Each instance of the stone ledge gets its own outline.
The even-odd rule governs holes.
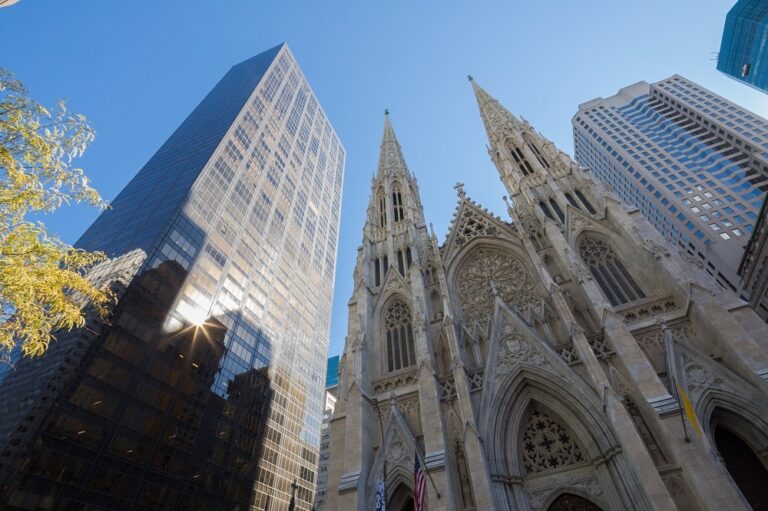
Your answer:
[[[648,402],[660,417],[664,417],[679,412],[679,407],[678,402],[669,394],[663,395],[648,399]]]
[[[424,460],[426,465],[427,470],[433,470],[445,468],[446,458],[445,450],[441,450],[439,451],[435,451],[428,453],[424,456]]]
[[[360,474],[360,470],[355,472],[350,472],[342,475],[338,488],[338,493],[345,493],[355,491],[357,491],[357,485]]]

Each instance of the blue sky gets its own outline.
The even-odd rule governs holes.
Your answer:
[[[367,205],[371,175],[376,169],[384,109],[388,107],[408,164],[419,180],[427,222],[432,222],[442,240],[456,203],[454,182],[462,181],[469,196],[502,215],[504,190],[485,150],[485,134],[466,75],[471,73],[484,88],[571,154],[573,146],[570,121],[579,104],[596,97],[613,95],[619,88],[641,80],[656,81],[678,73],[768,118],[768,96],[717,73],[712,53],[718,51],[725,15],[734,0],[649,0],[642,2],[593,0],[536,2],[477,0],[359,1],[159,0],[23,0],[15,6],[0,10],[0,64],[16,73],[37,99],[47,104],[64,97],[72,110],[87,114],[98,133],[97,139],[80,163],[106,199],[113,198],[231,65],[284,41],[289,44],[344,144],[348,153],[342,215],[330,355],[341,352],[346,332],[346,304],[352,292],[352,272]],[[47,226],[65,240],[73,243],[98,215],[95,211],[71,206],[45,218]]]

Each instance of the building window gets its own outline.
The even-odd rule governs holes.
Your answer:
[[[509,150],[513,158],[519,169],[520,169],[524,176],[528,176],[534,172],[533,168],[527,160],[522,152],[519,147],[514,147],[511,143],[509,146]]]
[[[642,291],[613,250],[605,241],[592,237],[585,237],[580,244],[579,251],[581,257],[589,269],[604,294],[608,299],[612,306],[615,306],[646,297]]]
[[[387,307],[384,314],[387,348],[387,368],[389,372],[400,370],[416,364],[416,359],[413,340],[413,333],[410,308],[401,298],[396,298]]]
[[[379,223],[380,227],[385,227],[387,219],[386,207],[386,203],[384,191],[381,188],[377,193],[379,213]]]
[[[591,214],[596,214],[596,211],[586,197],[580,190],[576,189],[574,192],[581,202]]]
[[[393,208],[394,216],[393,214],[394,222],[397,223],[404,219],[404,212],[402,198],[402,194],[398,183],[394,183],[393,186],[392,196]]]
[[[562,223],[564,223],[565,219],[564,214],[558,203],[552,198],[549,199],[550,204],[557,215],[561,222]]]

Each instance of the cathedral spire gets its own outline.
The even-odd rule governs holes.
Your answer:
[[[469,80],[473,88],[480,112],[489,139],[493,143],[505,128],[515,131],[521,131],[524,127],[523,123],[515,116],[500,104],[500,102],[489,94],[469,75]]]
[[[380,156],[377,173],[377,176],[389,175],[394,176],[399,175],[407,177],[409,174],[407,166],[400,146],[395,135],[390,119],[389,111],[385,109],[385,117],[384,130],[380,150]]]

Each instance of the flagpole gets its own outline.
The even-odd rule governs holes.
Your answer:
[[[674,377],[675,376],[671,376],[671,383],[675,393],[675,397],[677,401],[680,412],[680,415],[686,442],[690,444],[690,439],[687,432],[687,428],[684,415],[684,409],[681,403],[676,381]]]
[[[416,454],[416,456],[420,456],[422,461],[424,465],[424,470],[429,478],[434,490],[435,490],[437,499],[441,499],[441,495],[437,489],[430,472],[427,465],[426,461],[424,457],[420,455],[420,454],[417,447],[415,450]]]

